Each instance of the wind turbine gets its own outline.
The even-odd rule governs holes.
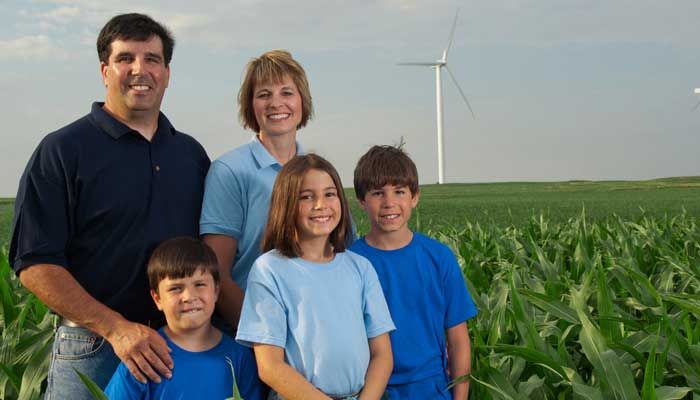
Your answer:
[[[473,111],[466,96],[451,71],[447,65],[447,58],[453,39],[458,17],[459,10],[457,10],[451,30],[447,46],[442,53],[442,58],[433,62],[408,62],[400,63],[397,65],[420,66],[427,66],[435,69],[436,85],[436,105],[437,127],[438,170],[438,184],[444,184],[444,151],[443,128],[443,119],[442,108],[443,104],[442,93],[441,70],[444,66],[470,111],[474,119],[475,117]]]

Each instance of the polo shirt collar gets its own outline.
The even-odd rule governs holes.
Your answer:
[[[111,137],[115,139],[119,139],[124,135],[133,131],[130,127],[115,118],[103,109],[104,102],[93,102],[91,110],[91,115],[100,128]],[[172,134],[176,134],[176,131],[165,115],[161,112],[159,112],[159,116],[157,132],[168,132]]]
[[[254,158],[260,169],[270,166],[280,165],[278,161],[273,157],[263,145],[258,138],[257,135],[254,135],[249,143],[249,147]],[[298,141],[295,141],[297,150],[296,155],[299,155],[304,153],[303,149]]]

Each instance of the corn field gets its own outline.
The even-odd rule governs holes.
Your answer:
[[[584,215],[559,224],[538,216],[519,227],[500,228],[496,225],[467,224],[462,228],[441,228],[427,233],[450,245],[458,256],[469,288],[479,309],[477,318],[469,322],[472,344],[471,399],[700,399],[700,232],[696,218],[684,214],[673,217],[641,217],[634,221],[616,217],[591,223]],[[38,399],[48,364],[53,319],[45,307],[21,289],[3,254],[0,263],[0,292],[2,299],[0,366],[0,398]]]

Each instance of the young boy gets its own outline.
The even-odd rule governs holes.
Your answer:
[[[415,165],[401,147],[385,146],[374,146],[359,160],[354,172],[354,188],[361,207],[367,214],[371,224],[369,233],[349,248],[369,259],[376,270],[397,330],[389,333],[394,356],[394,368],[387,387],[389,399],[467,399],[469,380],[456,385],[450,391],[446,388],[450,380],[470,373],[471,365],[470,343],[466,321],[477,314],[477,310],[468,292],[459,266],[451,250],[446,246],[421,234],[412,232],[408,227],[409,218],[419,199],[418,175]]]
[[[109,399],[226,399],[233,395],[234,378],[244,400],[263,400],[266,396],[266,389],[258,379],[255,359],[250,349],[240,345],[212,325],[210,320],[219,293],[219,276],[216,256],[207,245],[193,238],[181,237],[164,241],[155,249],[149,261],[147,270],[151,295],[157,306],[165,315],[167,325],[159,330],[171,351],[170,355],[174,364],[172,379],[164,379],[159,383],[152,382],[144,383],[137,381],[129,371],[133,366],[120,364],[105,391]]]

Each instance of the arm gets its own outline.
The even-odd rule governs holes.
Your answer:
[[[22,270],[19,276],[21,283],[51,309],[58,314],[87,328],[103,337],[113,346],[115,353],[125,364],[134,377],[142,383],[146,383],[146,378],[160,383],[160,374],[170,378],[173,365],[166,342],[157,332],[143,325],[126,320],[123,316],[93,298],[64,267],[50,264],[37,264]]]
[[[244,293],[231,277],[231,268],[237,249],[237,240],[229,236],[216,234],[204,234],[203,241],[212,248],[217,257],[219,269],[220,281],[220,292],[217,304],[217,308],[226,321],[235,329],[238,325],[243,301]]]
[[[471,346],[468,332],[467,323],[464,322],[447,329],[447,338],[448,366],[450,378],[454,379],[471,373]],[[468,398],[469,386],[469,378],[467,380],[452,387],[452,398],[456,400],[463,400]]]
[[[329,400],[330,398],[316,388],[309,382],[297,371],[284,361],[284,349],[278,346],[262,344],[255,344],[253,348],[255,353],[260,379],[273,389],[286,400]]]
[[[385,389],[393,368],[393,356],[388,332],[369,339],[370,354],[370,360],[365,379],[365,384],[358,399],[363,400],[374,399],[379,400],[384,393]]]

